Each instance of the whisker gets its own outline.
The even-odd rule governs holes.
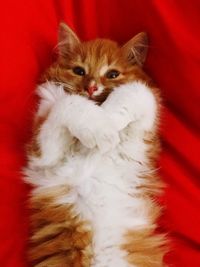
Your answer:
[[[59,85],[65,86],[66,87],[70,89],[71,89],[75,88],[70,84],[65,82],[60,82],[56,81],[55,83]]]

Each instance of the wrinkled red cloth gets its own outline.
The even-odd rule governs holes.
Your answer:
[[[1,160],[0,177],[0,267],[28,267],[25,260],[25,251],[28,232],[28,215],[25,208],[25,202],[29,189],[22,183],[21,169],[25,162],[24,146],[30,135],[31,119],[36,107],[36,103],[33,92],[39,76],[42,72],[53,60],[53,49],[56,45],[58,24],[61,20],[66,22],[85,40],[96,37],[107,37],[123,43],[140,31],[148,32],[150,39],[150,49],[145,68],[161,88],[165,107],[163,111],[161,130],[163,143],[163,150],[161,158],[161,173],[168,186],[162,199],[165,209],[164,215],[160,222],[161,228],[170,232],[172,237],[172,248],[166,259],[170,266],[181,267],[200,267],[200,196],[199,179],[200,159],[199,155],[200,145],[198,140],[200,129],[200,113],[199,109],[200,97],[200,75],[199,71],[200,63],[200,29],[199,25],[200,11],[200,0],[170,0],[166,1],[154,0],[127,0],[123,1],[107,0],[96,1],[92,0],[22,0],[18,1],[10,0],[1,1],[0,16],[1,37],[0,46],[0,84],[1,104],[0,108],[1,120],[1,126],[0,133],[1,137],[0,156]]]

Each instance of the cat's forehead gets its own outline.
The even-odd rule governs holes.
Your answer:
[[[89,65],[94,68],[98,68],[103,69],[102,71],[108,66],[116,63],[121,60],[121,51],[117,43],[113,41],[104,39],[96,39],[96,40],[85,42],[81,44],[79,48],[79,52],[77,55],[77,59],[83,63]]]

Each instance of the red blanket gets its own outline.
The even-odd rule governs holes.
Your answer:
[[[24,204],[27,196],[28,188],[22,183],[20,170],[25,163],[24,146],[30,135],[31,118],[36,106],[33,92],[38,78],[41,73],[52,60],[52,52],[56,43],[58,22],[65,21],[85,40],[96,37],[109,37],[122,43],[140,31],[147,31],[150,37],[150,52],[145,67],[147,71],[154,79],[162,91],[165,106],[162,127],[163,152],[161,159],[161,173],[168,186],[162,201],[166,208],[164,215],[160,223],[161,227],[171,232],[172,240],[172,250],[165,259],[174,267],[200,267],[200,215],[199,210],[200,204],[199,173],[200,159],[199,155],[200,147],[198,136],[200,129],[200,113],[198,109],[200,101],[199,79],[200,53],[199,38],[200,29],[199,25],[200,9],[200,0],[170,0],[166,1],[156,0],[127,0],[121,1],[109,0],[31,0],[22,0],[18,1],[6,0],[1,3],[0,16],[1,34],[0,49],[0,91],[2,99],[0,108],[1,112],[1,139],[2,143],[0,147],[1,164],[0,185],[0,267],[25,267],[25,249],[28,232],[28,217]]]

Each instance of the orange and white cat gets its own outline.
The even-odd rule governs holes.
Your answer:
[[[74,32],[66,25],[62,23],[59,30],[59,53],[58,60],[48,69],[43,78],[46,82],[37,87],[37,92],[40,97],[39,107],[35,119],[34,135],[28,150],[28,166],[24,171],[27,182],[33,186],[29,202],[31,217],[31,235],[28,255],[30,266],[40,267],[164,267],[163,258],[165,251],[165,239],[162,234],[155,233],[157,220],[161,210],[153,198],[160,192],[161,184],[156,173],[156,159],[159,151],[158,130],[160,99],[158,89],[154,88],[151,81],[141,68],[146,56],[147,48],[147,38],[145,33],[138,34],[122,47],[112,41],[104,39],[98,39],[93,41],[81,42]]]

